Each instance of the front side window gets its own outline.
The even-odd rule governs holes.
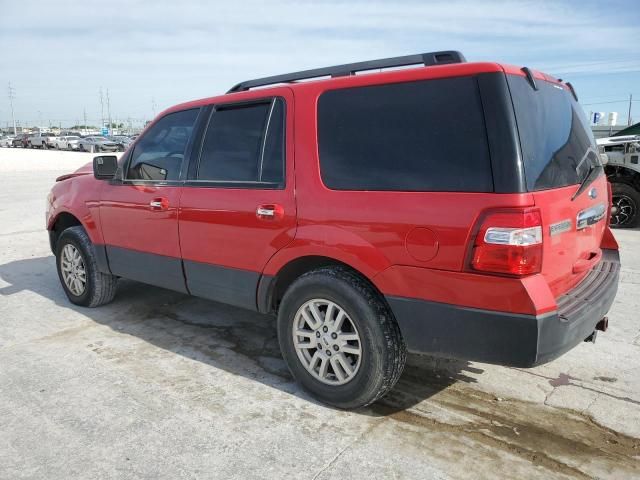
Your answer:
[[[132,153],[126,177],[129,180],[148,180],[163,181],[178,180],[187,145],[197,117],[199,109],[191,109],[183,111],[171,113],[158,120],[138,141]]]
[[[448,191],[493,192],[493,181],[486,129],[477,80],[473,77],[459,77],[351,88],[327,91],[320,96],[318,104],[318,148],[322,180],[327,187],[337,190]]]
[[[197,174],[197,180],[225,183],[236,183],[257,184],[257,186],[282,186],[284,179],[284,103],[280,98],[255,104],[217,107],[210,119],[204,139]]]

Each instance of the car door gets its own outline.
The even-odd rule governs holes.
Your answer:
[[[256,309],[256,290],[262,271],[270,257],[294,239],[296,225],[296,208],[294,196],[293,157],[293,96],[288,88],[269,90],[276,93],[268,97],[259,97],[260,92],[252,92],[257,97],[234,104],[217,104],[211,110],[206,129],[202,137],[199,156],[192,158],[187,181],[181,197],[179,219],[180,240],[184,269],[189,291],[195,295],[250,309]]]
[[[123,163],[122,179],[112,181],[103,187],[100,203],[100,220],[109,264],[112,274],[179,291],[186,292],[180,257],[177,214],[182,183],[182,169],[185,157],[190,154],[192,134],[200,109],[193,108],[166,114],[148,128]]]

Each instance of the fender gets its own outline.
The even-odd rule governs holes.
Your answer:
[[[93,244],[103,244],[104,242],[99,219],[98,200],[103,183],[88,175],[80,175],[58,182],[54,185],[48,198],[46,218],[46,229],[51,231],[61,213],[67,213],[77,218],[85,229]],[[88,200],[87,195],[91,195],[94,199]]]
[[[263,275],[276,276],[281,269],[288,263],[301,257],[310,256],[322,256],[334,259],[348,265],[362,274],[375,284],[374,278],[377,274],[390,266],[389,260],[377,249],[361,237],[353,233],[334,226],[320,225],[299,225],[297,230],[295,239],[289,244],[274,255],[265,266],[263,270]]]

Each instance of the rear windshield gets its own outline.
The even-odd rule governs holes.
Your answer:
[[[507,75],[515,111],[524,163],[525,176],[528,190],[535,191],[561,187],[580,183],[588,172],[591,164],[600,164],[595,141],[584,112],[570,92],[558,85],[537,79],[538,90],[534,90],[525,78],[517,75]]]
[[[484,120],[477,82],[473,76],[352,88],[327,91],[320,96],[318,106],[318,144],[322,180],[328,188],[340,190],[447,191],[493,192],[492,174]]]

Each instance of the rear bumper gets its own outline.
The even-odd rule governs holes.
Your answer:
[[[395,315],[409,350],[415,352],[518,367],[530,367],[551,361],[574,347],[588,337],[595,329],[597,323],[606,315],[614,300],[618,286],[620,266],[618,250],[603,250],[603,259],[576,287],[557,299],[558,310],[539,316],[478,309],[416,299],[390,296],[386,298]]]

